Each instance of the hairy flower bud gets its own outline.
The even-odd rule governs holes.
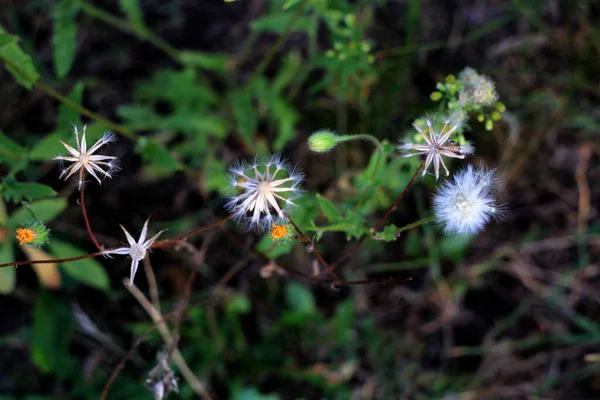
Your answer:
[[[308,140],[308,145],[310,150],[312,151],[321,153],[330,151],[335,148],[338,141],[338,136],[332,132],[328,130],[319,130],[311,135]]]
[[[19,242],[20,245],[29,244],[40,247],[49,241],[50,231],[43,222],[39,221],[35,221],[28,226],[24,228],[16,228],[16,238]]]

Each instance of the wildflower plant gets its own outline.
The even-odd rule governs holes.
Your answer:
[[[481,232],[490,220],[501,217],[501,208],[497,204],[497,173],[492,169],[464,166],[475,153],[475,148],[463,135],[469,114],[474,112],[488,121],[496,121],[504,107],[490,78],[468,69],[438,85],[431,99],[441,102],[438,113],[416,118],[408,133],[381,140],[369,134],[348,135],[322,129],[312,134],[304,147],[313,152],[310,157],[336,157],[339,147],[358,141],[368,141],[373,153],[364,170],[358,173],[342,173],[337,185],[325,193],[306,193],[304,187],[315,188],[314,182],[306,182],[301,168],[278,153],[261,158],[258,150],[282,151],[298,135],[295,126],[301,115],[283,93],[299,89],[294,80],[299,64],[290,56],[288,68],[271,81],[257,74],[250,77],[243,88],[233,88],[223,99],[208,85],[202,85],[198,69],[205,67],[222,74],[230,67],[223,59],[213,59],[199,53],[168,50],[183,67],[179,70],[163,70],[139,86],[138,93],[147,103],[121,106],[117,112],[125,122],[124,126],[108,122],[119,133],[132,139],[143,160],[151,160],[156,168],[143,171],[157,176],[181,171],[188,178],[197,178],[196,169],[206,172],[208,192],[218,189],[225,193],[222,205],[228,215],[177,237],[163,238],[163,229],[148,239],[149,219],[145,221],[137,240],[121,225],[128,245],[108,248],[96,238],[85,204],[85,179],[88,174],[101,185],[103,178],[112,178],[118,167],[117,156],[100,154],[100,150],[115,141],[116,136],[109,131],[88,147],[85,125],[81,136],[74,125],[75,145],[60,141],[68,153],[51,159],[69,164],[59,174],[60,180],[76,177],[81,210],[88,234],[97,251],[17,262],[11,254],[0,268],[22,265],[79,265],[100,256],[124,255],[130,258],[128,289],[149,312],[161,328],[166,326],[157,306],[158,291],[153,277],[147,276],[153,303],[141,300],[133,281],[140,264],[152,250],[187,248],[200,261],[204,255],[187,239],[233,220],[243,229],[264,235],[258,245],[240,246],[244,252],[251,250],[273,270],[311,282],[330,286],[390,283],[394,279],[346,281],[339,268],[367,241],[396,241],[402,233],[436,221],[447,235],[469,236]],[[338,11],[333,3],[314,0],[307,2],[292,0],[286,2],[286,24],[270,25],[268,18],[254,25],[255,32],[279,29],[302,17],[315,44],[320,21],[324,21],[332,44],[322,57],[317,57],[303,73],[308,74],[314,64],[325,70],[312,90],[323,90],[346,108],[347,102],[365,108],[370,88],[376,80],[374,44],[365,38],[367,25],[359,21],[360,7],[344,3]],[[430,172],[436,178],[427,184],[438,185],[432,200],[433,214],[399,227],[388,222],[416,183]],[[19,222],[15,238],[23,245],[48,243],[48,229],[37,220],[50,221],[56,214],[39,218],[32,211],[29,225]],[[246,158],[256,156],[252,161],[237,160],[227,170],[210,140],[224,138],[231,132],[240,142]],[[320,253],[321,239],[330,232],[340,232],[357,241],[334,261]],[[178,388],[168,360],[152,376],[149,383],[160,397]],[[39,77],[32,61],[21,68],[10,61],[0,51],[0,57],[19,81],[29,88],[37,84]],[[274,260],[299,243],[306,252],[311,266],[291,267]],[[26,194],[44,192],[40,187],[24,186],[3,178],[11,184],[11,198],[22,202],[23,210],[33,209]],[[190,295],[198,268],[194,264],[174,325],[175,333]],[[9,154],[26,160],[28,151],[17,143],[8,142]],[[139,13],[130,11],[137,31],[145,32],[144,39],[150,39]],[[21,51],[13,39],[0,30],[3,48]],[[264,136],[258,128],[265,121],[276,123]],[[75,89],[65,104],[81,109],[75,98],[78,93]],[[221,103],[226,103],[231,108],[208,117]],[[250,307],[242,301],[228,310],[246,310]],[[257,69],[261,74],[267,66],[274,52]],[[182,363],[182,355],[173,349],[173,361]],[[204,394],[200,380],[195,380],[193,389]],[[166,341],[175,342],[169,332],[160,330]],[[226,121],[225,115],[232,115],[236,121],[234,127]],[[139,135],[141,130],[160,132],[163,136],[157,134]],[[58,70],[61,74],[69,69],[60,63]],[[166,115],[155,113],[157,108],[168,110]],[[268,133],[278,131],[272,144]],[[79,270],[70,272],[84,281]],[[66,208],[66,200],[60,198],[62,209]],[[178,371],[191,371],[178,364]],[[107,125],[107,120],[96,116],[97,120]],[[10,174],[18,173],[18,164]],[[86,110],[87,117],[96,115]],[[20,59],[29,59],[23,52]]]

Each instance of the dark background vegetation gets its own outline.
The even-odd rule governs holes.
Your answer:
[[[490,133],[473,119],[466,135],[479,150],[471,162],[497,166],[503,185],[502,197],[508,208],[505,220],[491,225],[465,245],[443,236],[434,225],[416,229],[389,243],[369,241],[338,269],[346,279],[412,278],[413,281],[331,288],[288,275],[261,277],[266,262],[251,251],[261,238],[231,223],[190,240],[203,256],[179,331],[179,348],[191,369],[214,398],[259,399],[327,398],[486,399],[499,398],[600,399],[600,225],[598,221],[600,126],[600,3],[592,1],[525,0],[505,1],[381,1],[331,2],[331,7],[357,16],[357,36],[371,42],[374,63],[352,80],[347,92],[340,91],[335,80],[321,84],[333,67],[311,62],[333,47],[334,38],[321,18],[314,38],[302,31],[276,33],[251,27],[266,15],[280,15],[282,3],[258,0],[218,1],[140,1],[145,27],[174,48],[225,55],[225,69],[198,67],[198,81],[219,95],[217,103],[190,108],[183,118],[195,115],[200,121],[217,115],[222,133],[180,133],[171,125],[153,129],[132,117],[123,106],[144,103],[153,89],[139,89],[160,70],[181,71],[184,67],[150,41],[106,23],[88,11],[77,14],[77,53],[70,72],[62,79],[54,78],[52,1],[1,1],[0,22],[9,33],[20,36],[22,48],[31,55],[46,85],[67,96],[80,81],[86,86],[80,103],[89,110],[130,127],[138,137],[151,137],[171,151],[190,171],[152,168],[155,158],[123,134],[109,152],[122,160],[122,172],[100,186],[91,181],[86,191],[88,213],[99,239],[110,247],[124,241],[119,223],[137,234],[149,214],[153,232],[168,226],[173,234],[226,215],[218,188],[228,165],[238,158],[252,158],[255,150],[280,150],[306,172],[308,195],[318,192],[344,208],[349,186],[367,164],[373,147],[358,141],[321,156],[310,152],[305,142],[311,132],[327,127],[344,134],[366,132],[395,144],[410,127],[411,121],[437,106],[428,98],[438,82],[468,66],[492,77],[507,111]],[[122,283],[130,264],[120,257],[101,261],[110,278],[109,290],[99,290],[64,276],[60,289],[42,289],[31,267],[18,268],[16,289],[0,298],[0,399],[97,399],[111,372],[153,321]],[[4,69],[0,74],[0,130],[29,149],[56,130],[61,104],[38,89],[25,90]],[[49,224],[54,236],[92,252],[73,185],[59,181],[54,162],[34,162],[17,177],[53,186],[70,206]],[[178,306],[195,261],[186,248],[152,252],[151,263],[157,278],[163,315]],[[138,347],[114,383],[108,399],[153,398],[144,383],[165,345],[156,330]],[[240,135],[235,103],[248,83],[263,77],[270,83],[289,61],[292,78],[278,97],[260,93],[250,102],[257,115],[253,131]],[[400,226],[425,215],[434,184],[428,181],[415,186],[391,221]],[[335,260],[351,246],[344,233],[326,233],[316,245],[327,260]],[[276,260],[312,274],[312,258],[298,245]],[[384,178],[398,185],[364,221],[371,227],[408,180],[390,173]],[[176,98],[153,101],[154,113],[167,116],[176,111]],[[117,1],[93,1],[96,7],[127,22]],[[181,378],[179,398],[196,398],[186,380]],[[292,135],[277,149],[273,143],[290,122]],[[142,266],[135,281],[143,293],[150,294]],[[270,52],[283,35],[285,39],[275,53]],[[69,127],[62,138],[73,140]],[[20,206],[7,204],[9,214]],[[278,117],[282,110],[295,118]],[[274,102],[286,103],[272,112]],[[180,96],[192,96],[184,86]]]

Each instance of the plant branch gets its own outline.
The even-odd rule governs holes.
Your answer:
[[[208,225],[202,226],[186,234],[173,238],[165,239],[161,241],[155,243],[151,248],[166,248],[176,246],[180,242],[190,237],[211,229],[219,226],[233,218],[233,215],[228,215],[228,216]]]
[[[59,259],[36,260],[28,261],[17,261],[8,263],[0,264],[0,268],[8,267],[13,266],[17,266],[37,264],[60,263],[75,261],[95,257],[103,254],[103,252],[94,252],[96,253],[91,253],[79,256],[67,258]]]
[[[85,203],[85,198],[84,193],[85,189],[85,185],[82,185],[80,193],[80,203],[87,230],[93,242],[97,249],[101,252],[105,249],[100,245],[95,236],[91,228],[91,227],[87,213]]]

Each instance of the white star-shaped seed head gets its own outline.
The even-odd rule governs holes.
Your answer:
[[[156,240],[165,230],[161,231],[148,240],[146,240],[148,229],[149,218],[147,219],[144,225],[138,241],[136,242],[135,240],[122,225],[120,225],[126,236],[129,246],[110,250],[103,251],[103,255],[108,256],[112,254],[127,255],[131,256],[131,265],[129,285],[133,284],[135,274],[138,268],[139,262],[145,258],[148,251]]]
[[[235,219],[244,221],[248,228],[255,228],[260,231],[267,230],[275,220],[270,209],[275,210],[278,220],[284,220],[286,210],[295,205],[293,201],[302,191],[299,187],[303,180],[303,174],[286,163],[278,153],[262,161],[255,160],[252,164],[244,162],[230,167],[231,174],[230,178],[232,186],[242,190],[241,194],[228,196],[228,201],[225,206],[233,215]]]
[[[443,167],[448,177],[449,172],[443,160],[442,156],[464,159],[466,155],[470,155],[474,153],[474,148],[468,142],[463,145],[456,144],[450,137],[460,126],[460,122],[452,124],[452,120],[448,119],[444,120],[440,127],[434,127],[434,124],[430,118],[424,118],[427,127],[427,131],[414,122],[413,126],[417,131],[425,140],[425,144],[416,144],[409,142],[405,142],[398,146],[398,150],[406,153],[403,157],[410,157],[416,155],[425,155],[425,165],[423,171],[423,177],[427,172],[429,166],[433,163],[436,180],[439,179],[440,163]],[[407,152],[413,149],[415,152],[409,153]]]
[[[74,163],[62,171],[59,178],[67,179],[78,172],[78,191],[82,189],[86,172],[92,175],[101,185],[101,181],[97,173],[99,173],[104,177],[112,178],[111,173],[118,170],[118,166],[117,157],[93,154],[97,151],[104,145],[116,141],[116,136],[110,132],[105,133],[95,144],[88,149],[86,139],[86,126],[84,126],[81,141],[79,139],[79,135],[76,125],[74,127],[76,142],[76,149],[61,141],[71,156],[59,156],[52,158],[55,160],[60,160]]]

